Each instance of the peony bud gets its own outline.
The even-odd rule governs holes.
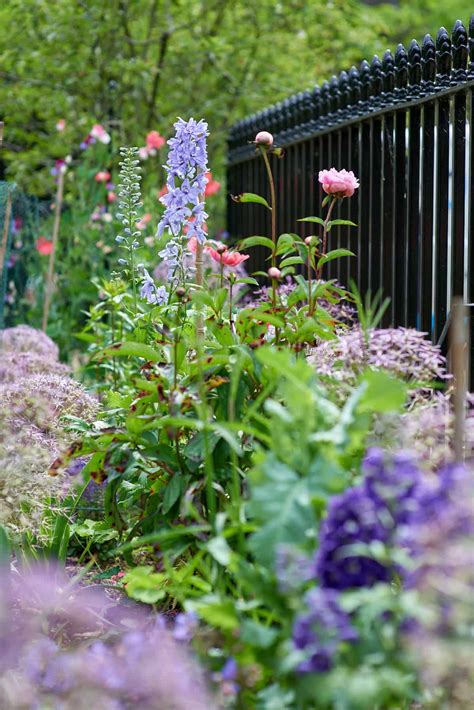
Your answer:
[[[266,131],[261,131],[256,135],[255,139],[255,143],[262,145],[266,145],[270,146],[273,145],[273,135],[270,133]]]
[[[313,237],[311,236],[307,236],[309,237],[305,238],[305,243],[308,247],[309,246],[313,243]]]
[[[270,267],[267,272],[269,277],[272,279],[279,279],[281,276],[281,271],[276,267]]]

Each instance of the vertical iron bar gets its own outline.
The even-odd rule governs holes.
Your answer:
[[[406,323],[408,327],[419,327],[419,319],[420,308],[418,298],[418,280],[420,249],[420,241],[419,236],[420,232],[419,205],[420,179],[420,136],[421,112],[419,107],[413,105],[408,114],[409,123],[408,140],[408,178],[407,207],[407,219],[408,225],[406,262],[407,266],[406,293]]]
[[[422,114],[422,138],[423,144],[421,174],[421,209],[420,254],[418,278],[419,286],[420,318],[419,328],[433,336],[433,293],[434,217],[434,167],[435,145],[435,107],[433,102],[424,103]]]
[[[450,165],[449,134],[450,105],[449,98],[442,97],[437,102],[437,116],[436,139],[437,154],[436,158],[436,233],[435,256],[435,298],[434,339],[438,339],[446,322],[448,293],[447,294],[449,261],[448,248],[449,192],[449,169]]]
[[[406,321],[406,265],[407,241],[406,218],[406,112],[402,110],[397,112],[395,116],[394,139],[395,146],[394,179],[394,291],[393,314],[393,323],[394,327],[405,325]]]
[[[390,298],[390,305],[384,315],[383,326],[388,327],[393,321],[394,295],[394,275],[395,233],[393,229],[394,217],[394,114],[389,113],[384,116],[383,123],[383,168],[382,191],[382,208],[383,218],[381,238],[382,246],[382,274],[381,285],[383,289],[383,296]]]

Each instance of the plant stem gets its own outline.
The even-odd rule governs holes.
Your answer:
[[[334,196],[331,201],[328,210],[328,212],[324,221],[323,232],[323,238],[322,245],[321,256],[325,256],[326,254],[327,239],[328,233],[328,226],[331,216],[333,210],[338,198],[337,196]],[[321,278],[322,270],[322,266],[317,269],[316,276],[318,280]]]
[[[276,267],[276,247],[277,243],[276,234],[276,199],[275,186],[270,164],[268,157],[266,148],[264,146],[260,146],[261,151],[264,161],[267,173],[270,188],[271,202],[271,236],[273,244],[272,257],[271,263],[272,267]],[[274,310],[276,306],[276,280],[272,278],[272,303]]]
[[[58,177],[58,181],[55,204],[55,211],[52,236],[52,248],[49,261],[45,295],[43,313],[42,330],[46,331],[48,320],[53,287],[54,271],[55,256],[59,233],[61,210],[63,197],[64,177],[64,173],[60,169]]]

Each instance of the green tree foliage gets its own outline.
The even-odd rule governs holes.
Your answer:
[[[39,192],[44,188],[40,170],[49,166],[51,157],[63,157],[64,137],[55,134],[56,120],[65,118],[77,145],[94,122],[109,123],[120,143],[142,143],[147,130],[157,129],[166,135],[177,114],[205,116],[212,130],[211,159],[221,162],[226,132],[232,121],[298,90],[359,59],[374,46],[380,28],[378,20],[367,24],[366,17],[373,12],[354,0],[313,1],[299,0],[262,0],[256,4],[241,0],[86,0],[38,0],[27,4],[22,0],[5,0],[0,10],[0,113],[7,126],[5,141],[9,175]]]

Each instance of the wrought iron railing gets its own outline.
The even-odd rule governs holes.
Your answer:
[[[352,277],[362,291],[381,289],[392,301],[386,316],[386,324],[416,327],[427,332],[437,342],[446,323],[453,296],[462,295],[465,301],[474,304],[474,15],[467,30],[461,21],[456,21],[451,35],[442,27],[434,40],[427,34],[420,46],[414,39],[407,50],[400,43],[394,54],[388,50],[381,60],[376,56],[311,90],[304,91],[235,124],[230,131],[228,159],[228,192],[233,195],[246,191],[268,196],[264,164],[250,143],[260,129],[272,132],[276,145],[286,148],[284,159],[271,158],[276,181],[278,231],[309,234],[313,225],[297,222],[300,217],[321,214],[322,191],[317,181],[318,170],[331,167],[351,169],[360,178],[360,189],[353,198],[343,200],[336,216],[354,221],[358,228],[336,227],[331,233],[332,247],[350,247],[358,257],[331,262],[326,273],[346,285]],[[269,211],[256,204],[237,204],[228,199],[228,230],[233,238],[269,234]],[[251,268],[262,268],[266,254],[254,252]]]

